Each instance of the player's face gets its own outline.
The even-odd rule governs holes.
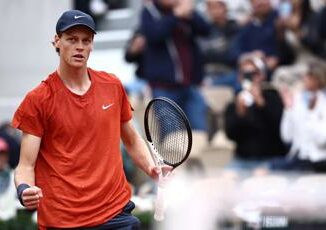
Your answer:
[[[87,65],[87,61],[92,50],[93,46],[93,34],[90,30],[85,27],[81,26],[76,26],[64,32],[60,37],[56,34],[55,41],[55,45],[60,51],[60,59],[62,63],[62,61],[67,65],[73,67],[83,67]]]

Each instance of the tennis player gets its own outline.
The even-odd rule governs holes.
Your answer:
[[[123,171],[123,164],[119,144],[121,138],[132,158],[139,167],[153,179],[157,178],[160,171],[154,164],[145,142],[135,130],[131,124],[132,112],[126,93],[120,81],[114,75],[97,71],[87,67],[87,61],[92,50],[95,31],[95,24],[91,16],[76,10],[71,10],[63,13],[56,24],[56,33],[53,43],[59,55],[60,62],[56,71],[52,73],[36,88],[29,92],[15,113],[12,124],[23,132],[20,160],[15,172],[15,181],[19,198],[22,204],[29,210],[37,209],[39,229],[65,229],[69,228],[86,229],[92,227],[91,229],[139,229],[140,224],[138,219],[130,214],[135,205],[130,201],[131,191]]]

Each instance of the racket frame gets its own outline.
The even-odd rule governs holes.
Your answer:
[[[192,134],[191,127],[189,121],[187,117],[181,108],[174,101],[169,99],[165,97],[159,97],[152,99],[148,104],[145,110],[144,120],[145,134],[153,156],[157,161],[156,162],[162,167],[162,163],[170,166],[174,168],[178,167],[180,165],[187,159],[190,154],[192,146]],[[173,164],[163,159],[153,144],[152,138],[150,134],[148,121],[149,117],[149,112],[152,105],[152,104],[156,102],[157,101],[163,101],[172,105],[181,116],[185,124],[187,133],[188,135],[188,146],[186,152],[186,153],[181,161],[177,163]]]

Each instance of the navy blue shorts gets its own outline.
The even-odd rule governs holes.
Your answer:
[[[135,208],[135,204],[131,201],[129,201],[125,207],[124,207],[122,212],[104,224],[95,228],[94,230],[139,230],[140,228],[140,223],[139,219],[131,214],[131,211]]]
[[[94,227],[82,228],[64,228],[64,230],[93,230],[139,230],[140,228],[140,223],[139,219],[132,215],[131,212],[135,207],[135,204],[131,201],[129,201],[125,207],[123,209],[121,213],[120,213],[112,219],[105,223],[99,226]],[[48,230],[61,230],[61,228],[48,228]]]

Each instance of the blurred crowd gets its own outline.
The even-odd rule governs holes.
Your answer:
[[[194,131],[194,147],[189,167],[202,168],[200,151],[197,147],[202,141],[206,146],[219,129],[224,131],[229,139],[235,143],[234,158],[225,168],[253,170],[260,168],[267,170],[290,170],[314,172],[326,172],[326,1],[298,0],[205,0],[201,1],[187,0],[145,0],[140,15],[140,21],[126,47],[125,58],[127,62],[134,63],[137,67],[136,74],[137,82],[127,88],[130,95],[136,94],[142,96],[149,87],[152,97],[164,96],[176,101],[185,112]],[[20,138],[16,131],[12,129],[9,123],[3,123],[0,128],[0,207],[0,221],[14,217],[10,205],[17,207],[16,195],[13,180],[13,170],[16,166],[19,158]],[[202,93],[207,88],[221,89],[228,88],[234,96],[218,114],[212,114],[220,119],[209,119],[213,110]],[[103,5],[103,1],[93,1],[93,13],[100,18],[108,6]],[[126,159],[125,168],[128,178],[133,179],[134,169],[131,162]],[[219,104],[222,98],[213,98],[214,103]],[[115,1],[107,1],[114,8]]]
[[[202,142],[210,141],[218,129],[223,129],[229,139],[235,143],[234,157],[226,168],[251,170],[262,168],[269,170],[300,170],[321,172],[326,170],[326,129],[322,128],[326,123],[324,99],[326,95],[325,85],[326,77],[326,41],[325,37],[326,7],[325,1],[298,0],[252,0],[244,1],[210,0],[201,1],[185,0],[146,0],[140,15],[140,22],[127,45],[125,55],[126,61],[136,64],[137,69],[135,74],[139,82],[150,87],[152,97],[164,96],[176,101],[185,112],[194,131],[194,146],[192,157],[198,167],[201,162],[200,149],[196,147]],[[212,103],[207,103],[210,99],[202,95],[206,89],[219,90],[223,88],[232,91],[233,99],[228,102],[219,113],[212,113]],[[222,103],[223,98],[213,98],[213,105]]]

